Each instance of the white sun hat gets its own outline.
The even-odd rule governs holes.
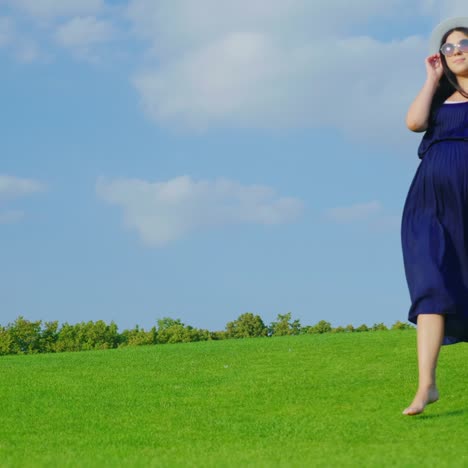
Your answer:
[[[441,45],[441,41],[445,33],[453,28],[462,27],[468,28],[468,17],[453,17],[443,21],[436,26],[432,32],[430,38],[429,42],[430,54],[432,55],[438,53]]]

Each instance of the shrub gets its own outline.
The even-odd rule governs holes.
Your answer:
[[[58,329],[58,321],[54,321],[52,322],[46,322],[41,334],[40,339],[40,350],[45,353],[56,352],[56,344],[59,336]]]
[[[157,341],[159,343],[177,343],[184,342],[203,341],[211,339],[210,331],[206,330],[200,329],[185,325],[178,319],[175,320],[168,317],[163,318],[158,320]]]
[[[408,323],[398,321],[394,323],[391,328],[393,330],[405,330],[414,328],[414,326]]]
[[[60,329],[58,338],[55,345],[56,352],[75,351],[79,351],[82,349],[78,339],[77,338],[77,327],[69,324],[65,322]]]
[[[166,317],[157,320],[157,326],[147,331],[136,326],[119,334],[117,326],[113,321],[108,326],[103,320],[83,322],[72,325],[65,323],[58,330],[58,321],[46,322],[43,326],[41,321],[31,322],[20,316],[12,323],[5,327],[0,325],[0,355],[15,354],[24,354],[101,349],[107,349],[125,346],[152,345],[159,343],[175,343],[250,337],[296,335],[308,333],[312,334],[374,331],[389,329],[382,323],[375,323],[372,327],[362,324],[356,328],[351,324],[334,328],[325,320],[321,320],[315,325],[302,327],[299,320],[292,320],[291,312],[277,315],[277,319],[267,327],[259,315],[248,312],[240,315],[237,319],[227,324],[225,330],[212,332],[205,329],[199,329],[183,324],[180,320]],[[405,330],[414,328],[413,324],[398,321],[392,325],[391,330]]]
[[[99,349],[108,349],[117,347],[119,343],[119,336],[117,326],[113,321],[109,326],[101,320],[94,322],[83,322],[72,325],[65,323],[60,330],[55,346],[57,352],[70,351],[75,351]]]
[[[295,320],[291,323],[291,311],[286,314],[278,314],[276,322],[272,322],[269,328],[269,334],[272,336],[299,335],[301,332],[301,325],[299,320]]]
[[[267,336],[268,330],[260,316],[249,313],[245,313],[240,315],[237,320],[230,322],[226,325],[226,334],[228,338],[237,338],[256,337]]]
[[[19,316],[14,323],[8,325],[9,333],[11,338],[10,351],[11,354],[35,354],[41,352],[41,321],[32,322],[25,319],[21,316]]]
[[[316,325],[309,327],[307,327],[307,333],[318,334],[327,333],[332,331],[332,327],[330,323],[324,320],[320,320]]]
[[[0,327],[0,356],[5,355],[12,354],[12,338],[8,329],[3,327]]]
[[[227,339],[229,338],[228,333],[224,330],[220,331],[214,331],[210,332],[210,340],[222,340]]]
[[[134,329],[128,330],[124,330],[120,336],[119,347],[125,346],[129,346],[150,345],[156,344],[157,340],[157,332],[156,327],[152,327],[147,333],[144,329],[140,329],[137,324]]]

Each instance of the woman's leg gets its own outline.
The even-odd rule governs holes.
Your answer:
[[[426,405],[438,400],[439,396],[436,386],[436,371],[437,361],[444,334],[444,316],[440,314],[419,314],[417,318],[417,339],[418,359],[419,381],[418,389],[415,397],[410,406],[403,411],[403,414],[412,415],[422,413]]]

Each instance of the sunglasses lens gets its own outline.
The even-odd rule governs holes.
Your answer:
[[[444,56],[449,56],[453,55],[454,51],[454,46],[451,44],[450,44],[447,43],[443,45],[440,50],[442,54],[446,55]]]
[[[468,39],[464,39],[460,41],[459,46],[460,51],[464,53],[468,52]]]

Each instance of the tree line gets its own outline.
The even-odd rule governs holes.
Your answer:
[[[276,321],[267,326],[260,316],[249,312],[241,315],[235,320],[228,323],[223,331],[211,331],[186,325],[179,320],[166,317],[157,320],[157,325],[146,331],[137,325],[133,329],[125,330],[120,333],[114,321],[107,325],[103,320],[83,322],[74,324],[64,323],[59,327],[58,321],[44,322],[40,321],[29,321],[20,315],[14,322],[4,326],[0,325],[0,355],[48,353],[110,349],[128,346],[148,345],[230,339],[309,334],[366,332],[389,329],[382,323],[377,323],[370,327],[364,324],[356,328],[352,325],[333,327],[324,319],[311,326],[302,326],[299,320],[293,320],[290,311],[286,314],[278,314]],[[397,321],[390,328],[400,330],[414,328],[410,324]]]

